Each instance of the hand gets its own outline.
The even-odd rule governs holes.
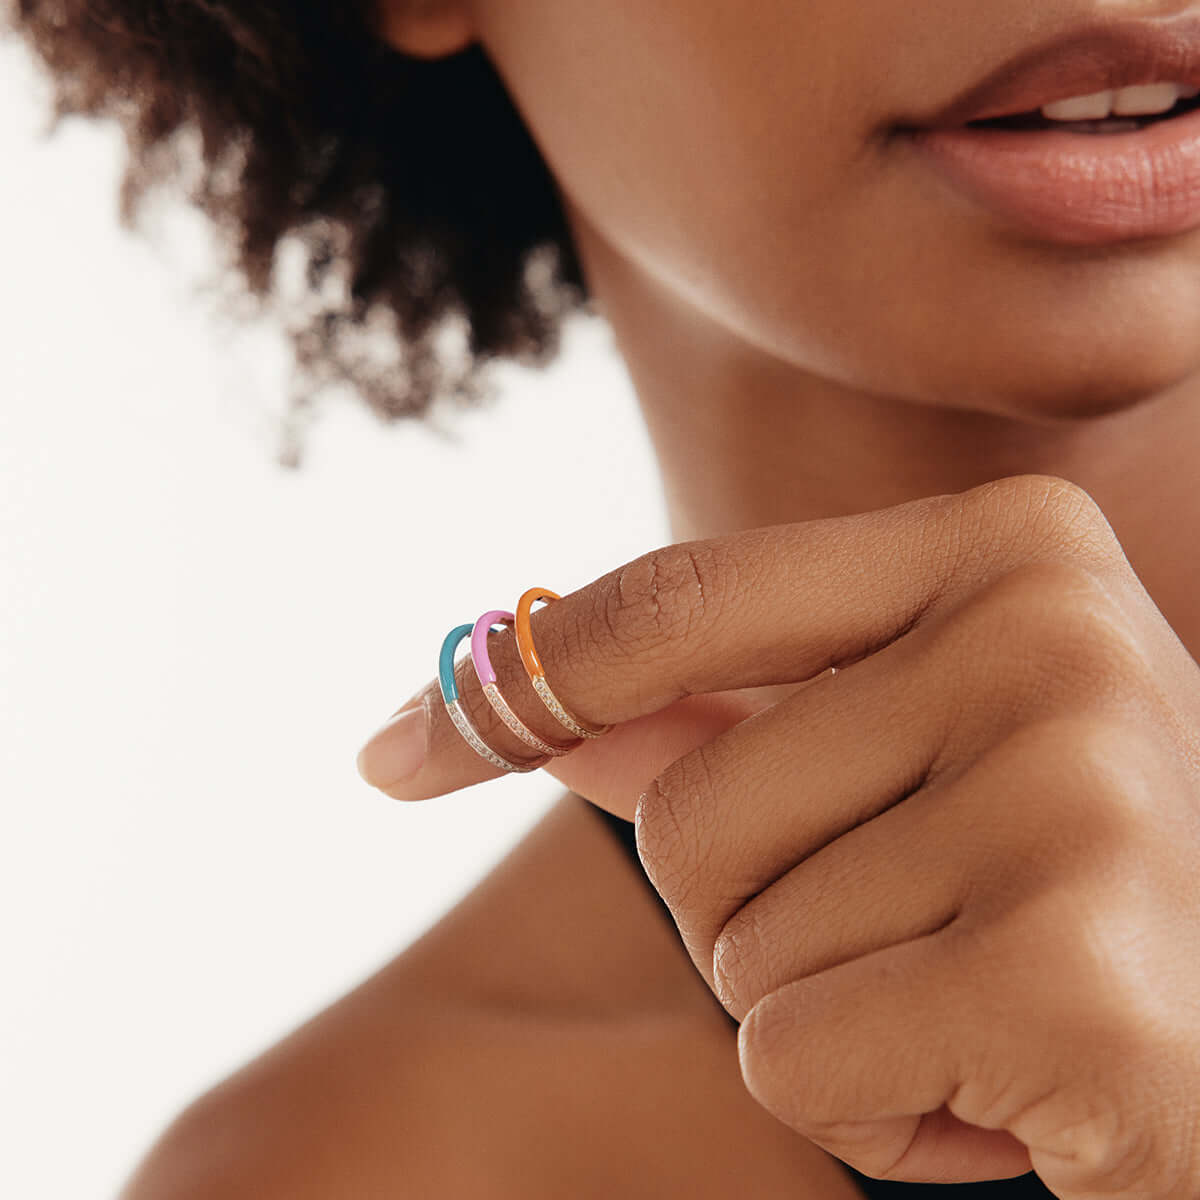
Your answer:
[[[639,852],[697,967],[740,1026],[737,1049],[747,1088],[777,1118],[868,1175],[910,1181],[972,1181],[1035,1171],[1061,1199],[1195,1200],[1200,1194],[1200,670],[1140,585],[1102,513],[1080,488],[1050,476],[1020,476],[867,514],[755,530],[656,550],[532,614],[533,635],[555,693],[586,722],[622,724],[547,767],[577,793],[635,820]],[[445,714],[436,684],[411,703],[427,702],[428,756],[411,781],[384,788],[402,800],[431,797],[499,775],[466,745]],[[565,739],[527,683],[509,630],[488,640],[502,692],[531,728],[551,741]],[[493,715],[465,658],[456,675],[470,718],[501,755],[529,756]],[[359,760],[367,780],[381,785],[389,734],[380,734]]]

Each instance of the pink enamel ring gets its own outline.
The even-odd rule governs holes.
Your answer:
[[[496,674],[490,660],[487,647],[487,636],[493,626],[515,625],[515,614],[502,610],[492,610],[481,615],[475,623],[471,636],[471,656],[474,668],[488,702],[508,728],[522,741],[543,754],[561,757],[576,746],[557,746],[545,741],[527,727],[513,711],[499,691]]]

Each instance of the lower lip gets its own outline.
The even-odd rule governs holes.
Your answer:
[[[1137,130],[1110,134],[1089,134],[1059,130],[1023,131],[961,127],[937,130],[909,130],[908,137],[929,163],[966,194],[1036,236],[1061,243],[1091,245],[1181,233],[1200,226],[1200,108]]]

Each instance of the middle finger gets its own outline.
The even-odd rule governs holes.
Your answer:
[[[928,777],[942,741],[942,721],[937,707],[915,703],[920,683],[907,637],[870,657],[822,677],[795,694],[754,715],[671,764],[638,799],[635,820],[638,851],[647,874],[670,908],[695,965],[712,985],[712,949],[719,931],[742,905],[812,853],[916,791]]]

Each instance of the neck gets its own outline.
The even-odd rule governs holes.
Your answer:
[[[1200,440],[1200,379],[1111,414],[1037,424],[1027,419],[920,405],[853,389],[772,358],[704,317],[618,255],[583,223],[576,221],[576,240],[592,287],[625,358],[660,463],[674,541],[692,540],[754,527],[875,510],[927,495],[961,491],[998,477],[1031,472],[1059,475],[1081,485],[1099,503],[1142,583],[1193,656],[1200,656],[1200,487],[1196,487]]]

